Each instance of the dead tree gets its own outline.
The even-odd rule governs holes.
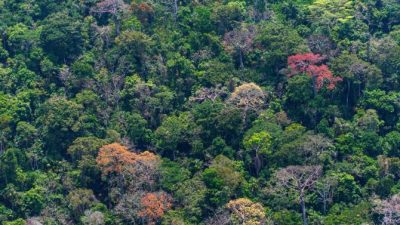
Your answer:
[[[103,14],[110,14],[115,25],[115,30],[117,37],[120,33],[121,25],[121,21],[123,13],[125,12],[129,9],[129,5],[124,2],[123,0],[105,0],[95,4],[97,5],[90,10],[94,13]]]
[[[253,49],[253,45],[254,39],[256,35],[256,30],[254,26],[241,26],[240,28],[226,33],[224,36],[224,41],[223,43],[226,50],[227,51],[232,54],[237,54],[239,58],[239,63],[241,71],[244,68],[243,55],[252,50]]]
[[[382,225],[393,225],[400,224],[400,195],[393,195],[390,199],[384,200],[377,200],[376,203],[375,211],[383,216],[382,219]]]
[[[335,189],[337,187],[338,183],[337,177],[329,176],[324,178],[321,181],[316,184],[316,192],[318,195],[319,200],[322,202],[323,206],[323,213],[326,214],[327,210],[328,204],[332,203]]]
[[[165,7],[165,9],[173,14],[173,17],[175,22],[177,21],[179,6],[179,1],[177,0],[150,0],[151,5],[159,4]]]
[[[277,186],[277,188],[282,189],[293,191],[298,194],[298,201],[301,207],[302,213],[303,225],[308,225],[307,219],[305,201],[305,196],[308,191],[313,188],[318,179],[321,175],[322,171],[322,166],[289,166],[280,170],[275,173],[275,177]]]

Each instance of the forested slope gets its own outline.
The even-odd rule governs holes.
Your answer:
[[[320,225],[400,224],[400,2],[395,0],[226,0],[0,0],[0,224],[5,225],[98,225],[141,224],[158,225]]]

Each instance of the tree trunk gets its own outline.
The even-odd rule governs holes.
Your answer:
[[[176,23],[177,20],[178,6],[178,0],[174,0],[173,10],[174,12],[173,11],[174,15],[174,19]]]
[[[117,37],[120,33],[121,27],[120,29],[121,25],[121,22],[118,17],[118,15],[114,15],[113,18],[115,26],[115,32]]]
[[[5,144],[3,144],[3,142],[0,138],[0,157],[2,155],[5,150]]]
[[[367,57],[368,61],[370,60],[371,56],[371,33],[369,33],[368,36],[367,51]]]
[[[239,50],[239,55],[240,65],[240,69],[243,70],[244,66],[243,59],[243,55],[241,50],[239,48],[238,52]]]
[[[300,201],[302,213],[303,225],[308,225],[307,219],[306,210],[305,202],[303,194],[301,194],[300,197]]]
[[[347,79],[347,87],[346,102],[346,107],[348,108],[349,107],[349,103],[350,89],[350,81],[351,80]]]
[[[259,0],[255,0],[254,3],[254,7],[253,5],[254,9],[254,22],[258,22],[260,19],[260,14],[262,14],[258,8],[259,4]]]
[[[317,95],[316,76],[312,76],[312,81],[313,89],[313,93],[314,97]]]
[[[259,175],[260,170],[262,165],[261,164],[261,160],[259,155],[257,151],[256,152],[254,159],[254,167],[256,175],[257,178]]]

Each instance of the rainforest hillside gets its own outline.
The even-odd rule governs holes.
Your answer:
[[[0,0],[0,225],[311,225],[397,225],[400,221],[400,0],[65,0]]]

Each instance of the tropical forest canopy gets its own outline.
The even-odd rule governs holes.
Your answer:
[[[0,224],[5,225],[241,225],[347,225],[400,224],[400,2],[395,0],[112,0],[0,0]]]

